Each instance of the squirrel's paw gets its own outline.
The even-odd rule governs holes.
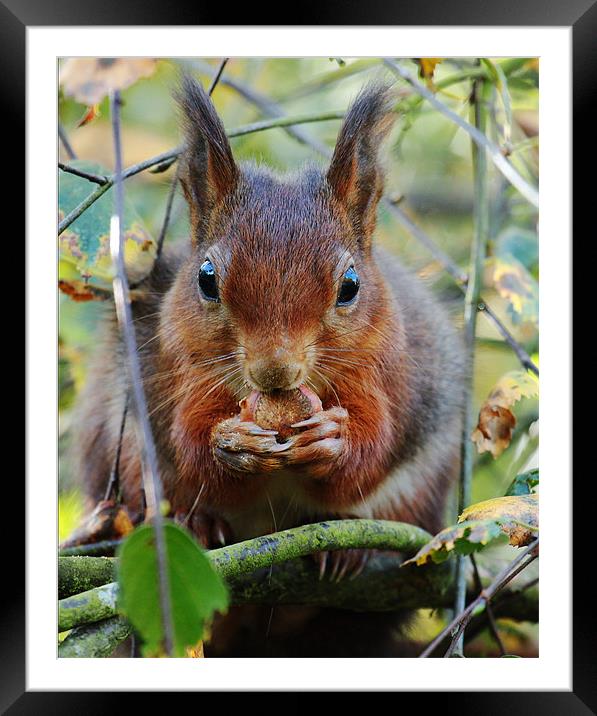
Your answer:
[[[287,443],[280,444],[276,440],[277,431],[263,429],[253,422],[243,421],[237,416],[222,421],[215,426],[212,435],[212,447],[216,458],[225,466],[237,471],[250,473],[269,472],[282,467],[284,461],[281,456],[291,446]]]
[[[375,550],[365,549],[344,549],[340,550],[315,553],[311,555],[319,567],[319,576],[320,580],[327,576],[330,581],[339,582],[342,578],[354,579],[360,575],[368,562],[375,552]]]
[[[318,412],[310,418],[295,424],[293,428],[305,429],[291,437],[285,444],[290,446],[284,457],[285,461],[291,465],[302,465],[311,464],[314,472],[312,476],[317,477],[324,475],[328,467],[335,464],[345,448],[345,431],[349,413],[339,405],[324,411]]]
[[[216,514],[197,508],[189,515],[183,511],[176,512],[174,519],[178,523],[188,528],[205,548],[212,549],[224,546],[232,542],[233,538],[231,529],[227,521],[223,518]]]

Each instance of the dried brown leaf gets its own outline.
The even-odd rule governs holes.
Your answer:
[[[132,85],[140,78],[149,76],[155,71],[157,60],[150,58],[86,58],[69,58],[63,62],[60,72],[60,84],[66,96],[72,97],[77,101],[90,107],[99,103],[111,91],[124,89]]]
[[[495,459],[509,446],[512,436],[512,432],[516,424],[516,419],[510,408],[523,397],[532,397],[538,394],[538,382],[533,376],[523,371],[512,371],[505,374],[494,387],[486,400],[481,407],[479,414],[478,423],[471,436],[472,441],[476,444],[479,453],[490,451]]]

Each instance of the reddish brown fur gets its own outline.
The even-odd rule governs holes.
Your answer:
[[[460,345],[447,316],[422,285],[393,259],[380,255],[371,245],[377,203],[384,183],[377,156],[379,143],[391,125],[391,98],[386,88],[370,87],[361,94],[348,114],[327,176],[313,167],[295,176],[280,177],[250,164],[237,168],[212,105],[196,84],[186,81],[182,106],[186,117],[187,147],[181,177],[191,213],[192,234],[191,249],[179,256],[165,255],[147,281],[147,297],[134,305],[145,384],[165,492],[174,513],[185,515],[190,511],[225,518],[237,539],[330,516],[365,516],[404,520],[436,531],[441,523],[446,491],[455,472],[459,442],[462,362]],[[82,446],[81,473],[94,500],[103,495],[118,437],[124,393],[122,364],[112,357],[121,350],[112,324],[82,401],[76,444]],[[322,423],[291,438],[288,450],[277,452],[275,438],[251,435],[238,420],[238,401],[251,389],[290,388],[307,381],[323,401]],[[141,505],[141,479],[134,433],[128,420],[122,455],[124,500],[137,512]],[[335,297],[350,254],[362,284],[355,306],[337,308]],[[197,271],[208,254],[218,275],[220,303],[207,302],[197,290]],[[230,450],[231,440],[241,448]]]

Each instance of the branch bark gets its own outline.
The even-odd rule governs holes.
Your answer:
[[[458,515],[471,503],[471,491],[475,452],[475,447],[470,437],[475,423],[475,410],[473,404],[473,389],[476,324],[489,229],[488,173],[485,147],[472,143],[475,206],[474,211],[474,238],[471,249],[470,261],[464,305],[464,335],[467,367],[466,368],[465,405],[461,446],[461,470],[458,495]],[[478,78],[473,84],[472,107],[476,129],[485,136],[488,114],[489,82]],[[458,554],[456,574],[456,595],[453,613],[458,614],[464,609],[466,596],[466,557]],[[462,656],[464,643],[462,635],[456,644],[455,653]]]
[[[78,627],[72,630],[58,647],[58,657],[63,658],[97,658],[110,656],[116,647],[131,634],[131,627],[127,620],[120,616],[115,616],[90,625]]]

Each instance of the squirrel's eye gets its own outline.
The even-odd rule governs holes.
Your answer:
[[[356,298],[360,284],[358,274],[352,265],[345,273],[342,280],[338,294],[336,305],[339,306],[346,306],[352,304]]]
[[[219,301],[219,295],[215,270],[213,265],[209,259],[206,259],[200,267],[197,278],[199,288],[202,295],[206,300],[215,302]]]

